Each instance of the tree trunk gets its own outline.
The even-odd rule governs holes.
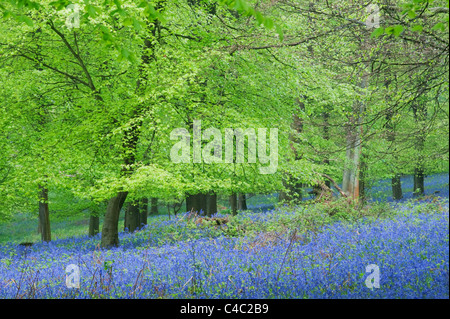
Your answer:
[[[244,211],[248,209],[247,206],[246,199],[246,195],[241,193],[238,196],[238,210],[240,210]]]
[[[303,157],[298,153],[297,147],[300,142],[298,135],[303,132],[304,125],[303,120],[299,115],[305,111],[305,107],[304,103],[297,99],[297,106],[298,104],[297,112],[292,115],[291,132],[289,135],[290,147],[294,155],[294,160],[297,161]],[[286,189],[283,196],[286,200],[290,202],[294,202],[298,203],[302,201],[302,182],[287,173],[283,181],[283,184]]]
[[[126,232],[128,232],[128,215],[129,215],[128,211],[128,207],[125,209],[124,216],[123,231]]]
[[[142,198],[140,201],[139,207],[140,209],[140,227],[147,225],[148,209],[148,198]]]
[[[213,193],[207,195],[207,208],[206,212],[207,216],[211,217],[212,215],[216,214],[218,210],[217,207],[217,194],[213,192]]]
[[[91,213],[89,221],[89,236],[92,237],[99,233],[99,216],[95,213]]]
[[[356,70],[358,73],[361,72],[361,74],[358,93],[360,97],[354,102],[351,116],[349,118],[347,129],[346,156],[346,160],[343,178],[343,190],[349,198],[355,199],[359,199],[360,183],[359,175],[362,147],[363,125],[363,119],[366,107],[364,101],[365,91],[369,86],[369,74],[370,66],[369,62],[360,63],[361,70]],[[365,59],[364,55],[365,55],[371,50],[368,39],[363,38],[360,46],[361,58]]]
[[[153,215],[157,215],[158,213],[158,198],[152,197],[151,200],[151,205],[150,214]]]
[[[346,152],[346,160],[344,172],[343,177],[343,190],[347,195],[350,198],[356,199],[359,198],[359,183],[360,149],[360,139],[357,123],[355,118],[351,118],[347,133]]]
[[[424,173],[423,166],[422,168],[420,161],[415,168],[414,171],[414,191],[413,195],[416,196],[420,196],[424,195],[425,191],[424,184]]]
[[[367,172],[367,155],[363,153],[361,157],[359,175],[359,200],[360,204],[361,204],[365,203],[366,199],[366,192],[367,184],[366,186]]]
[[[39,221],[41,232],[41,240],[47,242],[51,241],[50,219],[49,218],[48,195],[48,189],[44,186],[40,186],[40,190],[39,211]]]
[[[419,101],[412,106],[414,117],[418,127],[418,131],[416,134],[416,158],[414,172],[414,185],[413,196],[420,196],[424,195],[425,191],[424,184],[424,160],[425,162],[424,150],[426,138],[426,129],[427,111],[425,103],[421,101]]]
[[[403,198],[401,183],[401,176],[400,174],[396,174],[391,180],[392,185],[392,189],[393,199],[395,200],[399,200]]]
[[[193,208],[192,202],[192,198],[191,196],[187,194],[185,199],[186,207],[186,212],[191,212],[191,211]]]
[[[324,123],[323,124],[323,137],[327,142],[330,138],[329,129],[329,119],[330,115],[328,111],[322,114]],[[330,161],[329,158],[325,158],[324,161],[324,165],[325,163],[328,167],[330,165]],[[329,180],[327,180],[326,179],[325,184],[328,188],[331,188],[331,183]]]
[[[126,219],[125,228],[127,228],[129,232],[133,233],[134,232],[140,228],[140,212],[138,203],[135,201],[129,203],[127,208],[126,215]]]
[[[391,179],[392,191],[392,198],[395,200],[399,200],[403,198],[401,183],[401,174],[398,173],[399,170],[396,164],[398,160],[396,144],[396,133],[395,126],[392,120],[394,113],[390,109],[386,116],[386,121],[387,137],[387,141],[390,142],[393,148],[394,170],[394,175]],[[385,85],[388,87],[388,84]]]
[[[207,198],[206,194],[198,193],[200,194],[188,195],[186,198],[186,207],[187,211],[193,211],[198,213],[199,214],[205,214],[207,211]]]
[[[126,199],[128,192],[118,192],[117,196],[110,199],[107,206],[102,230],[101,247],[109,249],[110,248],[119,245],[118,230],[118,223],[119,219],[120,211]]]
[[[236,215],[237,213],[237,197],[236,193],[234,193],[230,195],[229,199],[231,211],[232,215]]]
[[[108,201],[107,207],[102,230],[101,248],[109,248],[119,245],[118,232],[118,224],[120,212],[128,194],[128,191],[122,191]],[[121,175],[126,176],[132,173],[135,162],[135,154],[143,119],[139,119],[145,109],[141,104],[135,111],[134,118],[136,121],[124,132],[124,136],[122,141],[124,161],[122,168]],[[143,48],[149,50],[143,50],[142,58],[142,62],[139,67],[139,76],[136,83],[136,93],[142,94],[145,86],[141,83],[147,79],[145,72],[146,67],[152,62],[156,60],[155,53],[154,55],[156,44],[161,39],[156,36],[158,26],[160,22],[158,19],[154,19],[152,24],[147,25],[150,32],[152,33],[154,41],[149,37],[142,38],[143,42]],[[160,2],[156,7],[162,11],[163,8]]]

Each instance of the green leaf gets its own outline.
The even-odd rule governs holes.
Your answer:
[[[421,25],[416,25],[412,27],[411,30],[411,31],[416,32],[422,32],[423,28],[423,26]]]
[[[133,19],[129,17],[125,18],[123,21],[123,25],[125,26],[129,26],[133,24]]]
[[[27,25],[32,27],[34,24],[32,20],[33,19],[31,19],[28,17],[24,15],[22,15],[19,17],[19,21],[21,22],[25,22]]]
[[[404,27],[400,25],[395,25],[393,28],[393,33],[395,37],[397,37],[401,34],[404,29]]]
[[[151,4],[147,4],[144,10],[144,14],[148,15],[153,20],[157,18],[158,17],[158,13],[155,9]]]
[[[134,19],[133,20],[133,26],[135,30],[139,32],[141,29],[142,31],[142,22],[138,21],[140,20]]]
[[[12,17],[12,13],[9,11],[4,11],[3,14],[3,18],[6,19],[10,17],[11,15]]]
[[[115,0],[113,1],[117,8],[120,9],[121,9],[121,5],[122,5],[121,1],[117,0]]]
[[[263,23],[266,28],[268,29],[272,29],[274,25],[273,20],[269,18],[266,18]]]
[[[445,27],[444,23],[441,22],[437,23],[437,24],[433,26],[432,30],[437,31],[445,31]]]
[[[235,5],[234,7],[237,11],[241,12],[245,12],[247,9],[247,5],[245,1],[241,0],[237,0],[235,1]]]
[[[376,28],[373,32],[372,31],[371,38],[376,37],[378,37],[382,35],[383,33],[384,35],[385,29],[382,27],[378,27],[380,28]]]
[[[385,33],[389,35],[392,35],[393,34],[393,30],[394,28],[390,26],[391,27],[386,27],[385,29]]]
[[[276,31],[278,35],[281,42],[284,40],[284,36],[282,28],[278,25],[276,25]]]
[[[87,5],[87,11],[90,17],[95,18],[97,17],[97,13],[99,12],[98,8],[95,7],[91,5]]]
[[[59,11],[65,8],[73,2],[66,0],[58,0],[60,1],[55,1],[50,3],[50,5],[54,7],[55,9]]]
[[[264,18],[260,12],[256,12],[256,13],[255,17],[257,22],[258,22],[258,25],[260,25],[264,23]]]
[[[407,15],[410,19],[414,19],[416,16],[416,15],[415,11],[411,10],[409,10],[407,14]]]

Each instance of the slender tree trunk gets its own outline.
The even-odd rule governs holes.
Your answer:
[[[343,176],[343,190],[347,195],[349,197],[355,199],[359,198],[359,183],[360,155],[360,138],[358,130],[357,120],[353,117],[350,121],[347,134],[346,159],[345,168]]]
[[[186,207],[186,211],[190,213],[193,208],[192,198],[191,196],[187,194],[185,199]]]
[[[207,208],[206,213],[209,217],[217,213],[218,209],[217,208],[217,194],[213,192],[213,193],[207,195]]]
[[[92,237],[99,233],[99,216],[95,213],[91,213],[89,220],[89,236]]]
[[[236,193],[232,193],[229,198],[229,201],[232,215],[236,215],[237,213],[237,197]]]
[[[238,210],[244,211],[248,209],[247,208],[246,195],[242,193],[241,192],[238,196]]]
[[[128,211],[128,207],[125,209],[124,216],[123,231],[126,232],[128,232],[128,215],[129,215]]]
[[[148,198],[142,198],[140,201],[139,205],[140,211],[140,226],[138,227],[141,227],[145,225],[147,225],[148,209]]]
[[[151,200],[151,205],[150,214],[153,215],[157,215],[158,213],[158,198],[154,197],[152,197]]]
[[[413,196],[420,196],[424,195],[425,191],[424,180],[425,175],[424,168],[424,150],[426,138],[426,126],[427,112],[425,102],[420,101],[412,106],[413,111],[415,120],[417,124],[419,130],[416,134],[416,158],[414,172],[414,185]]]
[[[391,180],[392,188],[393,199],[395,200],[399,200],[403,198],[403,196],[401,184],[401,176],[400,174],[396,174]]]
[[[328,111],[322,114],[323,116],[323,123],[324,121],[323,128],[323,137],[327,142],[330,138],[329,129],[329,119],[330,115]],[[327,180],[326,179],[325,184],[328,188],[331,188],[331,183],[329,180]],[[324,161],[324,165],[325,163],[328,167],[330,164],[330,162],[328,158],[325,158]]]
[[[366,192],[367,184],[366,186],[367,178],[367,155],[363,153],[361,157],[360,167],[359,174],[359,200],[360,204],[362,204],[366,202]]]
[[[298,115],[303,113],[305,109],[304,102],[303,104],[298,97],[297,102],[298,107],[296,113],[292,114],[291,132],[289,135],[290,147],[294,155],[294,160],[297,161],[302,158],[301,154],[298,152],[297,147],[300,142],[298,135],[302,133],[304,128],[304,120]],[[287,173],[283,178],[283,183],[284,189],[281,193],[280,199],[285,200],[289,202],[300,203],[302,200],[302,182],[298,179]]]
[[[420,196],[424,195],[425,191],[424,180],[425,174],[424,176],[424,171],[423,167],[420,162],[419,162],[415,168],[414,171],[414,196]]]
[[[389,111],[386,116],[387,140],[389,142],[390,142],[393,148],[394,170],[394,175],[391,179],[392,193],[392,198],[395,200],[399,200],[403,198],[401,182],[401,174],[398,173],[398,168],[396,165],[397,159],[398,161],[397,150],[395,144],[396,137],[395,126],[392,121],[393,115],[394,115],[392,111]],[[388,84],[385,86],[388,87]]]
[[[48,194],[48,189],[44,186],[41,185],[40,188],[39,212],[39,222],[41,230],[41,240],[47,242],[51,241],[50,219],[49,217]]]
[[[351,131],[354,130],[350,127],[354,125],[355,124],[351,123],[350,124],[347,128],[346,141],[346,155],[345,160],[346,158],[345,166],[343,174],[343,178],[342,187],[343,191],[349,196],[352,188],[353,188],[351,175],[352,171],[351,166],[353,156],[354,144],[354,133]]]
[[[120,211],[126,199],[128,192],[118,192],[117,196],[114,197],[109,200],[107,205],[105,217],[103,223],[101,243],[101,247],[109,249],[110,248],[119,245],[118,230],[118,223],[119,219]]]
[[[130,233],[134,232],[140,228],[140,212],[138,202],[134,201],[129,203],[127,208],[126,215],[126,220],[125,227]]]

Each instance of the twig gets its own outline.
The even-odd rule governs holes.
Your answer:
[[[276,280],[276,284],[278,283],[280,274],[282,269],[287,255],[291,247],[295,237],[296,237],[297,228],[296,228],[290,238],[290,241],[287,249],[284,255],[282,263],[280,266],[280,270],[279,268]]]

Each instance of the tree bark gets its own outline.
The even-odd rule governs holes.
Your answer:
[[[140,212],[138,203],[135,201],[129,203],[127,209],[126,213],[127,217],[126,218],[125,227],[128,231],[132,233],[139,229],[140,227]]]
[[[217,194],[213,192],[213,193],[207,195],[207,208],[206,212],[207,216],[211,217],[212,215],[216,214],[218,210],[217,207]]]
[[[230,207],[232,215],[236,215],[237,213],[237,197],[236,193],[232,193],[229,198]]]
[[[246,196],[245,194],[241,193],[238,196],[238,210],[244,211],[248,209],[247,207]]]
[[[394,175],[391,179],[392,193],[392,198],[395,200],[399,200],[403,198],[401,183],[401,174],[398,173],[399,169],[396,165],[398,158],[397,153],[397,149],[395,145],[396,135],[395,126],[392,120],[394,114],[393,111],[389,111],[386,116],[386,121],[387,137],[387,141],[390,142],[393,148],[394,170]],[[385,85],[388,87],[388,84]]]
[[[422,167],[420,161],[415,168],[414,171],[414,191],[413,195],[416,196],[420,196],[424,195],[425,191],[424,182],[424,176],[425,178],[423,166]]]
[[[51,241],[50,219],[49,217],[48,194],[48,189],[44,186],[41,185],[40,188],[39,212],[39,221],[41,232],[41,240],[47,242]]]
[[[327,142],[330,138],[329,127],[329,120],[330,114],[327,110],[325,113],[324,111],[322,115],[323,117],[323,137]],[[328,167],[330,165],[330,161],[328,157],[324,159],[324,165],[325,163]],[[331,183],[329,180],[327,180],[326,179],[325,184],[328,188],[331,188]]]
[[[304,128],[304,121],[299,115],[305,111],[305,105],[298,97],[297,102],[298,107],[297,112],[292,115],[291,132],[289,135],[290,146],[293,152],[295,161],[299,160],[303,157],[299,153],[296,147],[299,143],[298,135],[302,133]],[[298,203],[302,201],[302,187],[303,185],[301,181],[288,174],[285,178],[283,182],[284,185],[287,190],[286,197],[288,201]]]
[[[424,149],[426,138],[426,126],[427,112],[425,102],[420,101],[412,105],[413,115],[414,113],[414,118],[418,126],[418,131],[416,134],[416,151],[417,153],[415,162],[414,175],[414,185],[413,196],[421,196],[425,194],[424,179],[425,175],[424,168]]]
[[[102,230],[101,247],[109,249],[115,246],[116,248],[119,244],[118,231],[118,223],[119,219],[120,211],[126,199],[128,192],[118,192],[117,196],[111,198],[108,202]]]
[[[118,223],[120,212],[128,194],[128,191],[119,191],[116,196],[109,200],[103,224],[101,244],[101,248],[110,248],[119,245],[118,232]],[[124,158],[124,162],[122,168],[121,175],[126,176],[132,173],[135,162],[135,156],[136,148],[143,120],[139,117],[146,108],[143,104],[135,108],[132,113],[133,120],[139,119],[135,122],[126,130],[122,141],[124,150],[123,154]],[[139,66],[139,76],[136,83],[136,93],[139,95],[143,93],[144,87],[143,83],[147,80],[147,76],[144,71],[151,62],[156,60],[154,52],[156,44],[161,39],[156,34],[159,29],[160,20],[156,19],[151,22],[153,23],[147,25],[156,42],[149,37],[143,38],[143,47],[142,62]],[[164,3],[161,2],[154,8],[162,11]]]
[[[360,150],[360,138],[358,130],[357,119],[352,116],[350,120],[350,124],[348,128],[346,146],[346,160],[344,172],[343,177],[343,190],[347,195],[347,196],[356,200],[359,196],[359,182]]]
[[[140,213],[140,227],[147,225],[148,209],[148,198],[142,198],[140,201],[139,205]]]
[[[150,214],[153,215],[157,215],[158,213],[158,198],[152,197],[151,200],[151,205]]]
[[[92,237],[99,233],[99,216],[94,213],[91,213],[89,220],[89,236]]]
[[[400,174],[396,174],[391,180],[392,188],[393,199],[395,200],[399,200],[403,198],[401,183],[401,176]]]
[[[359,178],[359,201],[361,204],[365,203],[366,199],[366,189],[367,169],[367,155],[363,153],[361,157],[360,163]]]
[[[359,199],[360,183],[359,173],[361,162],[362,140],[363,129],[362,124],[365,107],[364,103],[361,101],[355,101],[353,113],[349,119],[349,123],[347,127],[346,156],[346,160],[343,178],[343,190],[349,198]],[[368,74],[365,70],[360,83],[360,88],[364,90],[368,85]],[[364,91],[360,92],[363,96]],[[367,66],[365,66],[366,70]]]
[[[206,194],[199,193],[197,194],[191,195],[187,195],[186,200],[186,207],[187,211],[191,211],[196,212],[199,214],[206,214],[207,210],[207,198]]]

